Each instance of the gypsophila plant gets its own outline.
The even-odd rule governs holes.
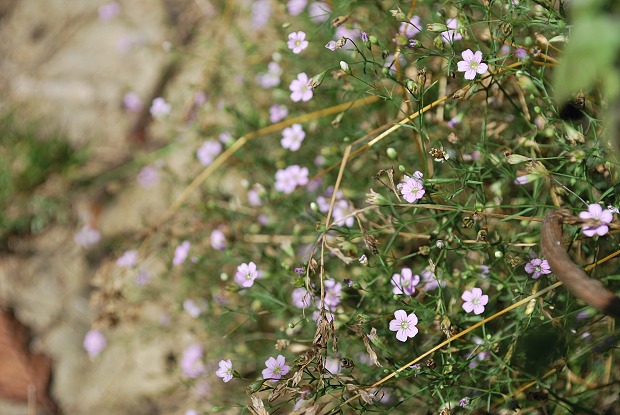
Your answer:
[[[604,319],[561,287],[548,288],[558,280],[546,260],[539,257],[541,221],[547,210],[562,206],[588,222],[581,226],[566,225],[570,253],[578,264],[597,263],[593,274],[612,290],[618,290],[617,267],[600,260],[620,249],[612,209],[620,206],[617,158],[602,140],[606,127],[601,118],[604,90],[576,91],[570,102],[555,103],[552,77],[571,34],[565,2],[511,1],[324,2],[323,1],[268,2],[271,14],[255,5],[249,15],[258,33],[278,38],[260,45],[267,53],[254,59],[243,82],[253,99],[229,105],[235,120],[225,141],[205,133],[196,145],[196,166],[206,168],[191,189],[201,196],[173,212],[156,242],[167,246],[169,272],[186,282],[182,298],[204,299],[204,309],[184,308],[195,320],[192,330],[205,346],[188,345],[181,360],[181,373],[190,383],[202,380],[227,392],[210,397],[220,408],[242,406],[252,413],[328,414],[345,413],[496,413],[521,407],[548,413],[601,413],[617,406],[619,375],[613,330]],[[235,188],[211,192],[195,190],[211,177],[223,178]],[[153,117],[170,117],[165,100],[152,105]],[[119,254],[119,267],[135,266],[135,255]]]

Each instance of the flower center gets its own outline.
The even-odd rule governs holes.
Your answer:
[[[253,278],[251,273],[246,273],[246,280],[252,280]]]
[[[276,366],[273,370],[273,374],[280,374],[282,370],[280,366]]]
[[[402,322],[401,323],[401,329],[405,330],[409,328],[409,323],[405,321],[404,321]]]
[[[475,298],[471,300],[472,304],[474,305],[478,305],[480,301],[478,298]]]
[[[470,65],[470,69],[475,70],[477,70],[479,65],[477,62],[471,61],[469,67]]]

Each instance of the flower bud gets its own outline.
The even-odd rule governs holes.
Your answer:
[[[397,155],[397,151],[393,148],[391,147],[386,150],[387,156],[391,159],[396,159]]]
[[[510,164],[517,164],[529,161],[531,160],[531,158],[516,154],[510,154],[506,159],[506,161]]]
[[[398,6],[396,10],[390,10],[390,12],[394,18],[398,21],[405,22],[407,19],[405,14]]]
[[[443,32],[448,30],[447,26],[445,24],[439,23],[430,23],[432,24],[427,24],[427,26],[426,27],[428,31],[438,33]]]
[[[350,68],[347,62],[343,61],[340,61],[340,66],[343,71],[348,74],[352,73],[351,72]]]
[[[317,88],[322,83],[327,71],[325,71],[316,75],[310,79],[309,86],[313,89]]]
[[[369,40],[371,44],[378,44],[378,38],[377,40],[376,36],[371,35],[370,37],[369,35]]]

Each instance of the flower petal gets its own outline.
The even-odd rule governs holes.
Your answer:
[[[477,71],[478,74],[482,74],[486,73],[488,69],[488,65],[484,63],[480,63],[478,66]]]
[[[394,314],[395,318],[399,321],[404,321],[407,319],[407,315],[405,311],[401,309],[394,312]]]
[[[478,63],[480,63],[482,60],[482,55],[481,51],[476,51],[473,56],[473,60],[474,60]]]
[[[474,59],[474,55],[473,52],[469,49],[463,51],[462,54],[463,59],[468,62],[468,63]]]

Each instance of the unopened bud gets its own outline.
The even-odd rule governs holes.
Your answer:
[[[348,74],[352,73],[351,72],[350,68],[347,62],[343,61],[340,61],[340,66],[343,71]]]
[[[506,161],[510,164],[517,164],[529,161],[531,160],[531,158],[516,154],[510,154],[506,159]]]
[[[402,22],[407,20],[406,17],[405,13],[398,7],[396,10],[390,10],[390,12],[395,19]]]
[[[438,33],[443,32],[448,30],[448,28],[445,24],[439,23],[432,23],[427,25],[426,27],[428,31]]]

